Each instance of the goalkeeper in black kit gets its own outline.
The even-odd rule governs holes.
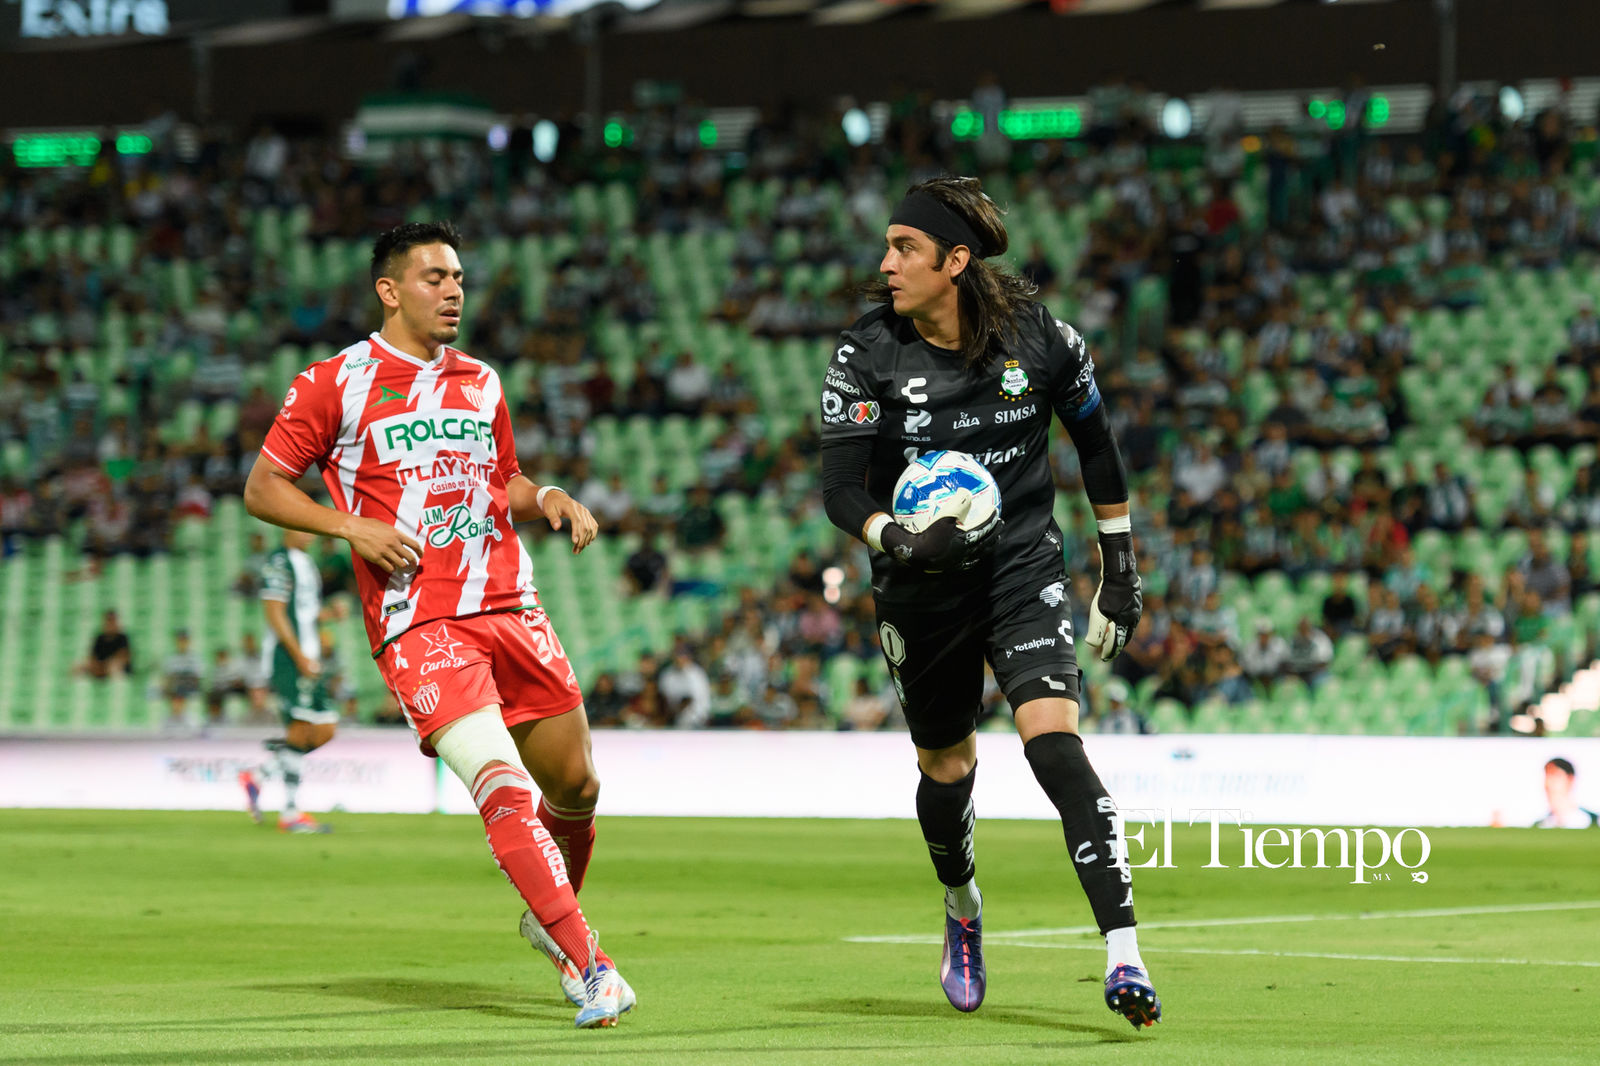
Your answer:
[[[867,292],[879,306],[842,333],[822,384],[822,482],[829,519],[873,548],[872,583],[881,644],[915,744],[921,774],[916,799],[918,819],[945,896],[946,922],[940,985],[957,1010],[974,1011],[983,1000],[986,978],[981,946],[982,898],[975,879],[973,793],[977,758],[975,735],[987,659],[1013,712],[1027,761],[1062,819],[1067,851],[1108,947],[1106,1004],[1139,1028],[1161,1019],[1161,1006],[1137,948],[1130,873],[1117,831],[1115,806],[1090,764],[1077,731],[1080,679],[1047,446],[1052,411],[1073,438],[1100,533],[1101,577],[1083,643],[1104,662],[1119,654],[1141,618],[1141,592],[1132,542],[1125,471],[1083,339],[1032,298],[1032,285],[983,262],[1009,246],[1002,214],[974,178],[941,178],[914,185],[889,218],[881,282]],[[949,516],[914,534],[897,524],[888,512],[895,482],[911,459],[935,449],[969,452],[993,474],[1001,493],[1001,516],[965,531]]]

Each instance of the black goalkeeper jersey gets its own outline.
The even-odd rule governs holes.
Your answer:
[[[1048,438],[1052,411],[1069,427],[1095,412],[1101,402],[1090,355],[1079,333],[1031,301],[1019,316],[1019,331],[1006,354],[981,371],[966,371],[958,354],[925,342],[912,323],[883,305],[864,316],[842,333],[825,375],[821,397],[822,441],[868,436],[874,440],[866,490],[883,511],[892,513],[893,488],[907,464],[920,454],[941,449],[969,452],[991,472],[999,487],[1004,528],[992,559],[967,572],[929,575],[893,564],[885,553],[873,552],[873,588],[880,601],[902,603],[945,603],[973,592],[999,597],[1062,571],[1062,534],[1053,519],[1055,492],[1049,460]]]

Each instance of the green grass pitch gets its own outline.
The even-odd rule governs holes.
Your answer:
[[[549,965],[516,935],[521,903],[491,862],[476,818],[334,815],[335,834],[292,838],[226,813],[25,812],[0,811],[0,1064],[490,1063],[1056,1063],[1541,1063],[1600,1060],[1600,833],[1437,829],[1424,885],[1389,867],[1393,881],[1352,886],[1348,870],[1203,869],[1209,847],[1203,830],[1177,832],[1174,868],[1136,871],[1142,946],[1166,1005],[1165,1022],[1138,1034],[1101,1003],[1102,948],[1093,934],[1026,931],[1088,925],[1090,916],[1053,823],[979,822],[978,859],[986,906],[989,999],[973,1016],[951,1011],[936,984],[937,945],[852,941],[848,937],[938,936],[942,902],[914,822],[603,819],[584,908],[638,993],[641,1005],[614,1030],[576,1032]],[[1223,860],[1238,866],[1237,830],[1223,830]],[[1221,923],[1217,921],[1303,915],[1316,920]]]

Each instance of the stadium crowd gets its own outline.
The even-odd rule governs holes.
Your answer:
[[[1513,124],[1470,93],[1436,106],[1422,135],[1389,138],[1313,122],[1248,139],[1225,121],[1190,145],[1159,139],[1132,89],[1111,86],[1082,141],[958,141],[925,96],[896,100],[881,143],[851,146],[834,112],[766,114],[736,153],[701,147],[696,112],[665,109],[630,117],[631,145],[588,153],[570,128],[554,163],[463,147],[354,162],[331,140],[290,140],[266,128],[240,144],[216,130],[137,159],[104,158],[84,172],[7,170],[0,181],[0,223],[13,234],[90,226],[130,227],[136,238],[124,270],[53,245],[12,244],[0,315],[0,495],[0,543],[7,554],[67,534],[90,560],[171,551],[174,524],[239,491],[278,406],[262,372],[279,346],[347,345],[373,326],[365,282],[306,284],[250,233],[248,211],[306,206],[304,241],[354,241],[413,216],[453,217],[471,245],[500,236],[571,234],[573,250],[551,266],[539,320],[528,320],[514,267],[471,279],[466,348],[531,374],[528,394],[512,397],[521,459],[537,480],[570,486],[612,536],[630,538],[619,596],[697,595],[674,570],[727,538],[719,497],[776,495],[797,519],[818,513],[814,425],[776,440],[741,367],[654,342],[623,381],[594,352],[601,323],[651,323],[670,296],[606,225],[580,221],[569,190],[580,181],[630,186],[635,235],[709,233],[729,242],[731,274],[710,315],[756,338],[829,337],[859,312],[852,288],[875,273],[889,198],[907,183],[947,171],[982,172],[1023,221],[1032,208],[1091,209],[1081,245],[1064,249],[1037,238],[1011,252],[1049,307],[1089,337],[1134,487],[1134,525],[1146,582],[1145,619],[1110,681],[1088,693],[1108,729],[1147,729],[1128,697],[1245,703],[1293,679],[1314,691],[1345,642],[1386,660],[1463,658],[1490,695],[1493,729],[1555,679],[1545,631],[1600,585],[1591,569],[1589,531],[1600,525],[1600,466],[1584,466],[1561,495],[1530,466],[1518,490],[1486,507],[1475,480],[1444,459],[1420,467],[1393,449],[1403,433],[1440,427],[1435,412],[1414,410],[1405,371],[1449,372],[1453,352],[1419,348],[1418,324],[1430,311],[1480,308],[1487,270],[1559,271],[1600,251],[1600,204],[1576,199],[1567,184],[1583,142],[1559,107]],[[594,681],[587,698],[595,724],[872,729],[894,724],[899,711],[877,659],[862,545],[841,537],[831,554],[801,554],[771,585],[737,590],[738,605],[698,637],[686,636]],[[1591,302],[1576,301],[1560,358],[1534,370],[1507,360],[1462,431],[1478,446],[1568,450],[1600,432],[1600,329]],[[725,418],[689,486],[661,477],[640,493],[598,448],[593,418]],[[1521,529],[1527,552],[1498,573],[1440,572],[1416,550],[1420,537]],[[1310,613],[1244,616],[1230,590],[1277,577],[1323,591]],[[113,403],[70,354],[99,345],[108,314],[129,324]],[[173,434],[172,414],[186,401],[237,406],[226,433]],[[1080,611],[1093,593],[1094,538],[1082,523],[1066,531]],[[1080,492],[1074,449],[1059,434],[1054,466],[1063,492]],[[162,279],[177,261],[194,266],[192,294],[180,301]],[[738,181],[778,191],[760,211],[734,201]],[[796,262],[831,282],[796,293],[783,282]]]

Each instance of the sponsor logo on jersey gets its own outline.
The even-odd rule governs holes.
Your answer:
[[[1040,590],[1039,597],[1043,603],[1052,608],[1060,606],[1065,601],[1065,587],[1063,581],[1057,581]]]
[[[488,485],[493,477],[495,468],[493,463],[477,462],[458,456],[439,456],[430,463],[411,467],[400,467],[395,470],[396,482],[402,486],[419,482],[435,482],[448,479],[459,479],[462,483],[459,487],[466,488],[467,484]],[[436,486],[436,491],[444,491],[452,486]]]
[[[1038,409],[1036,404],[1031,404],[1024,408],[995,410],[994,419],[995,424],[1006,424],[1024,421],[1036,414]]]
[[[433,681],[419,686],[414,693],[411,703],[416,713],[424,716],[433,714],[437,710],[441,695],[439,685]]]
[[[380,463],[396,462],[420,447],[450,448],[454,450],[473,450],[466,445],[477,444],[492,454],[496,451],[491,421],[477,417],[478,412],[444,410],[428,412],[407,412],[374,421],[367,427]]]
[[[1046,647],[1053,647],[1056,643],[1056,638],[1052,636],[1043,636],[1011,647],[1007,652],[1007,659],[1011,658],[1013,654],[1019,654],[1037,650]]]
[[[853,354],[856,350],[852,345],[846,344],[839,347],[835,352],[839,363],[848,363],[847,354]]]
[[[965,411],[961,411],[959,416],[952,424],[952,429],[959,429],[975,427],[981,422],[976,416],[972,415]]]
[[[428,649],[419,670],[424,675],[440,669],[461,667],[466,665],[466,661],[455,654],[461,642],[454,640],[450,635],[445,624],[441,623],[437,630],[430,632],[419,632],[419,636]],[[434,657],[440,657],[437,662]]]
[[[860,394],[859,388],[850,382],[838,368],[830,365],[825,376],[825,385],[847,395],[856,396]]]
[[[885,655],[893,666],[898,666],[904,662],[906,650],[904,641],[902,637],[891,623],[885,622],[880,624],[879,631],[880,641]]]
[[[1076,350],[1084,348],[1084,343],[1080,334],[1069,324],[1056,318],[1055,324],[1068,347]]]
[[[1021,367],[1019,361],[1013,359],[1005,362],[1001,378],[999,395],[1004,399],[1014,402],[1032,392],[1029,376]]]
[[[911,403],[925,403],[929,400],[927,393],[921,390],[928,384],[927,377],[911,377],[900,391]]]
[[[842,415],[844,404],[843,397],[837,392],[827,388],[822,394],[822,410],[825,417],[837,418]]]
[[[849,409],[849,419],[856,424],[873,424],[879,421],[881,414],[880,405],[875,401],[859,401],[851,405]]]
[[[479,520],[465,503],[453,505],[447,510],[441,507],[432,507],[425,510],[423,516],[423,525],[427,528],[426,539],[428,545],[435,548],[443,548],[458,540],[465,541],[485,536],[491,537],[497,541],[502,539],[502,534],[492,515],[486,515]]]
[[[486,827],[491,826],[506,817],[517,814],[517,808],[501,805],[493,812],[484,818]]]
[[[464,383],[461,387],[461,393],[472,407],[481,410],[484,404],[484,396],[480,388],[473,383]]]
[[[408,601],[399,601],[388,605],[384,608],[383,614],[385,618],[410,610],[413,605]]]
[[[909,438],[932,423],[932,415],[924,410],[911,410],[905,415],[904,424],[904,432]],[[925,438],[913,438],[917,439],[927,439]]]
[[[379,397],[371,402],[368,406],[370,408],[397,400],[405,401],[406,397],[405,393],[390,388],[386,386],[380,386],[381,393]],[[375,362],[378,360],[374,359],[371,361]]]
[[[987,467],[1005,463],[1026,454],[1026,448],[1019,445],[1005,449],[992,450],[981,454],[973,454],[975,458],[983,465]]]
[[[369,355],[365,357],[352,360],[343,364],[343,369],[347,371],[352,371],[361,369],[378,364],[380,361],[377,357]]]

